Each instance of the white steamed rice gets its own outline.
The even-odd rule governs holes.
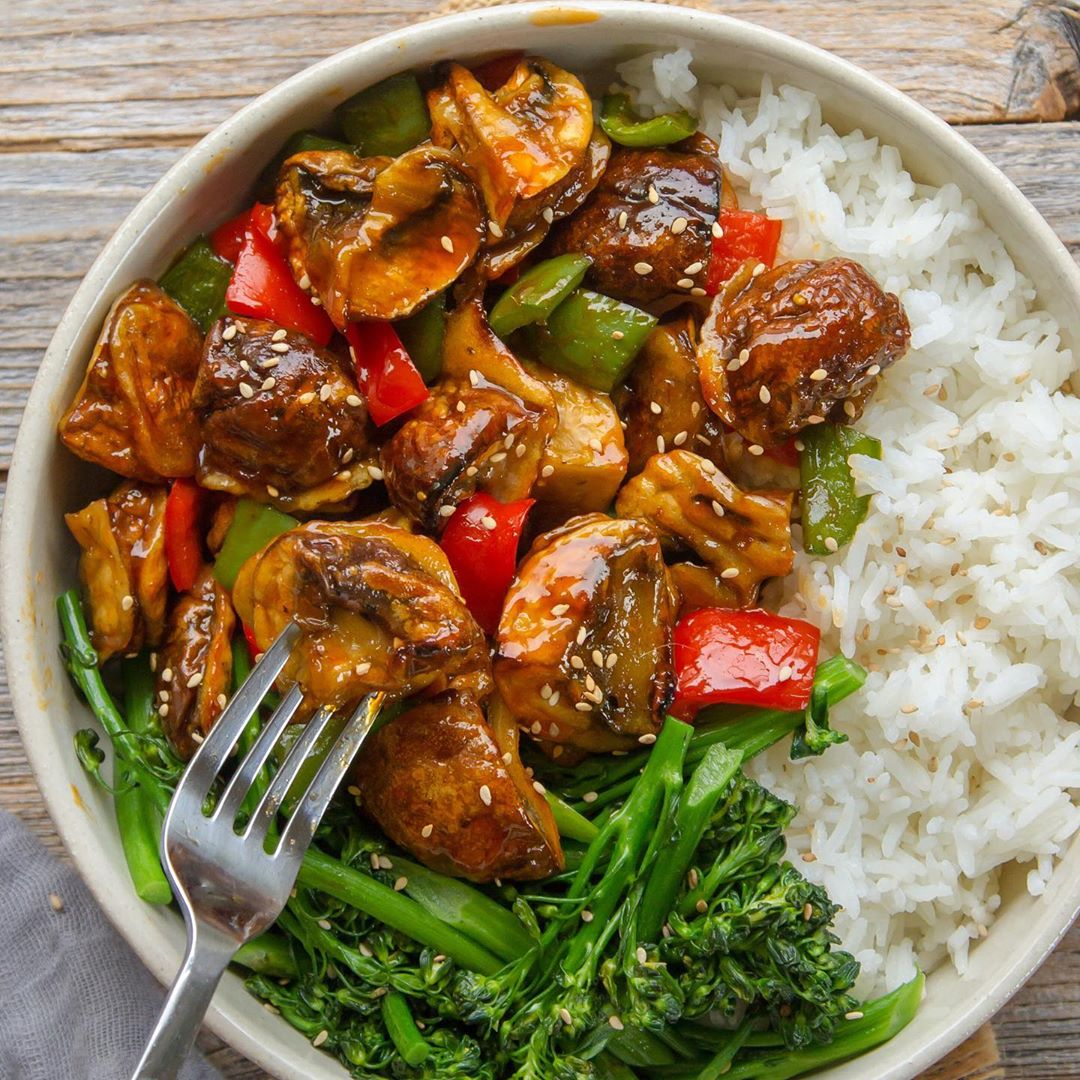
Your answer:
[[[850,741],[815,759],[792,764],[779,746],[753,765],[757,778],[801,809],[789,835],[790,856],[843,907],[837,932],[863,965],[862,993],[892,988],[911,976],[915,960],[928,971],[949,958],[963,973],[971,942],[985,935],[1000,904],[999,873],[1014,860],[1025,864],[1029,892],[1043,893],[1057,857],[1080,824],[1074,789],[1080,788],[1080,726],[1064,718],[1080,689],[1080,400],[1060,389],[1074,367],[1054,319],[1039,309],[1035,292],[971,201],[953,184],[938,189],[913,182],[895,149],[857,131],[842,136],[824,122],[814,95],[763,79],[760,97],[738,100],[731,89],[697,84],[687,49],[635,58],[618,69],[644,112],[687,107],[713,139],[745,202],[783,220],[782,258],[851,256],[902,299],[912,325],[912,350],[886,376],[859,426],[883,441],[884,460],[852,459],[861,486],[874,494],[868,518],[849,547],[825,560],[799,554],[788,612],[814,620],[824,631],[822,655],[841,650],[871,669],[865,690],[834,714]]]

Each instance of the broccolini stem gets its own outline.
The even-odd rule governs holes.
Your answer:
[[[382,1017],[388,1033],[402,1059],[410,1068],[417,1068],[427,1060],[431,1049],[416,1025],[405,996],[393,990],[382,998]]]
[[[549,790],[546,794],[546,799],[552,811],[560,836],[587,844],[592,842],[600,832],[599,826],[577,811],[560,797]]]
[[[234,956],[233,961],[255,972],[276,978],[285,978],[296,977],[299,972],[289,939],[272,932],[267,932],[241,946]]]

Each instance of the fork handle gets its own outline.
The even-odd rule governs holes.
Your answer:
[[[131,1080],[175,1080],[199,1029],[219,981],[238,947],[237,941],[201,921],[190,928],[188,949],[182,966],[171,987],[157,1022],[137,1067]]]

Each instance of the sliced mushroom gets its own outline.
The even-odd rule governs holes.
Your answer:
[[[433,142],[443,146],[457,145],[478,174],[489,217],[501,227],[506,224],[516,202],[533,198],[561,181],[582,160],[593,132],[592,101],[577,77],[544,59],[529,56],[519,63],[505,84],[492,92],[487,91],[466,68],[456,63],[449,66],[445,83],[428,93]]]
[[[698,357],[704,395],[717,416],[753,444],[768,446],[781,442],[811,424],[830,419],[842,422],[857,417],[876,384],[877,376],[906,352],[910,338],[909,323],[897,296],[884,292],[862,267],[848,259],[836,258],[821,262],[810,260],[781,264],[754,277],[745,265],[717,294],[702,329]]]
[[[347,506],[352,495],[372,484],[370,469],[374,464],[373,430],[347,358],[317,346],[304,335],[286,331],[265,320],[230,318],[218,321],[208,333],[194,396],[201,440],[197,478],[202,486],[274,504],[287,511]]]
[[[545,450],[558,422],[552,389],[525,368],[488,327],[479,295],[460,303],[448,318],[444,343],[444,375],[431,394],[382,448],[382,469],[392,503],[433,532],[441,528],[455,507],[478,489],[506,502],[526,497],[536,482]]]
[[[292,618],[303,632],[283,676],[298,681],[314,702],[336,707],[356,700],[374,689],[403,697],[428,689],[462,688],[484,697],[491,687],[490,664],[484,635],[461,600],[450,566],[439,547],[429,538],[374,521],[337,523],[313,521],[281,535],[243,565],[232,594],[237,612],[261,645],[269,645]]]
[[[638,355],[625,387],[616,392],[615,399],[625,423],[625,441],[629,456],[629,475],[636,475],[656,453],[675,447],[684,447],[719,463],[723,460],[723,428],[707,406],[701,393],[696,357],[697,327],[692,315],[684,312],[657,326]]]
[[[366,319],[390,320],[404,317],[447,288],[475,259],[486,230],[482,202],[465,162],[456,153],[425,143],[389,162],[384,158],[359,159],[340,151],[299,154],[285,162],[275,204],[281,229],[287,240],[294,274],[300,282],[306,277],[333,322],[342,330],[350,322]]]
[[[78,512],[65,514],[65,522],[82,549],[78,568],[89,604],[93,644],[102,663],[117,653],[134,653],[145,645],[157,646],[163,634],[168,583],[164,541],[165,488],[128,482],[123,483],[106,498],[95,500]]]
[[[793,567],[790,522],[793,495],[789,492],[743,492],[710,461],[688,451],[677,450],[652,457],[643,471],[624,486],[615,502],[618,514],[650,523],[673,553],[692,552],[714,571],[718,591],[730,594],[732,607],[752,606],[764,579],[788,574]]]
[[[508,592],[497,636],[495,676],[501,695],[511,707],[520,726],[539,739],[597,751],[627,748],[642,736],[655,735],[674,690],[670,639],[676,603],[657,535],[646,523],[589,513],[537,538]]]
[[[596,290],[642,307],[668,306],[672,298],[702,297],[711,250],[711,232],[721,206],[722,168],[713,154],[673,147],[638,149],[616,148],[599,184],[579,211],[552,233],[553,253],[586,251],[594,261],[586,279]]]
[[[169,614],[165,639],[157,657],[155,690],[162,727],[181,758],[189,758],[223,711],[231,688],[232,664],[231,642],[236,621],[228,594],[215,580],[211,569],[206,567],[191,590],[180,597]]]
[[[123,476],[154,482],[194,474],[197,435],[190,402],[202,345],[202,335],[189,315],[152,281],[139,281],[115,302],[105,321],[80,388],[59,426],[61,440],[75,454]]]
[[[452,691],[412,708],[371,735],[354,769],[355,782],[361,791],[362,804],[386,834],[426,865],[442,873],[483,883],[497,879],[537,880],[562,870],[564,863],[559,838],[549,807],[533,788],[513,750],[504,752],[474,697]]]

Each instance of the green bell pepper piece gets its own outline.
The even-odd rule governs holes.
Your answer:
[[[214,564],[214,576],[226,589],[232,589],[241,568],[248,558],[259,551],[275,537],[297,526],[298,520],[272,507],[261,504],[246,498],[238,500],[234,516]]]
[[[657,323],[657,318],[633,306],[587,289],[579,288],[560,304],[544,322],[525,327],[526,343],[537,360],[551,368],[597,390],[609,392],[624,379],[636,356]]]
[[[446,315],[445,294],[440,294],[432,299],[422,308],[411,315],[394,323],[393,327],[425,383],[431,385],[438,377],[442,370]]]
[[[686,139],[695,132],[697,126],[693,117],[685,110],[661,114],[651,118],[641,118],[632,110],[629,95],[614,92],[605,96],[602,103],[600,119],[600,126],[613,142],[630,147],[642,147],[665,146]]]
[[[408,71],[391,77],[354,95],[335,109],[335,116],[347,140],[355,145],[361,156],[387,155],[396,157],[415,146],[429,136],[431,124],[423,93],[415,76]]]
[[[206,237],[201,235],[189,246],[160,279],[159,284],[163,290],[184,308],[204,333],[225,312],[225,296],[233,271],[232,265],[216,255]]]
[[[545,320],[572,291],[578,287],[592,264],[592,258],[581,254],[564,254],[537,264],[522,274],[517,281],[504,291],[490,311],[489,326],[502,339],[523,326]]]
[[[822,424],[805,430],[799,436],[803,445],[800,455],[800,469],[802,490],[802,523],[804,548],[809,554],[822,555],[834,552],[851,540],[858,526],[865,518],[869,504],[869,497],[856,495],[855,481],[848,463],[849,457],[855,454],[881,459],[881,442],[845,425]]]

